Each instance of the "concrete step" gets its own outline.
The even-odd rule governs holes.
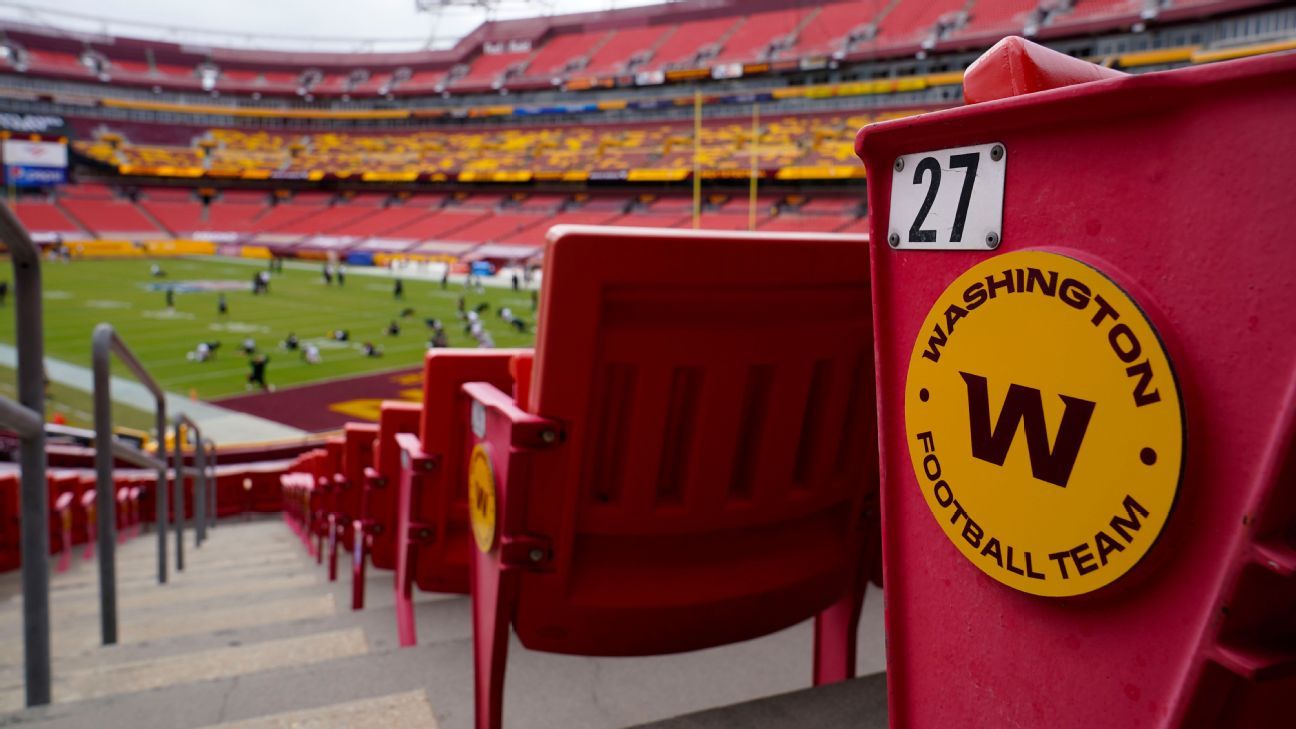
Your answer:
[[[802,690],[641,725],[635,729],[784,729],[790,727],[801,729],[889,729],[885,673],[877,673],[837,684]]]
[[[188,550],[188,568],[163,586],[150,581],[154,544],[127,544],[119,554],[136,582],[121,590],[121,645],[98,647],[97,582],[93,563],[54,577],[60,599],[55,604],[54,705],[21,710],[21,642],[16,631],[17,603],[0,605],[0,713],[0,725],[52,727],[355,726],[439,726],[445,729],[471,729],[473,716],[471,603],[467,596],[415,593],[420,645],[406,649],[397,648],[392,572],[369,570],[366,611],[350,611],[349,555],[340,555],[341,578],[333,584],[282,522],[223,523],[202,550]],[[812,626],[808,622],[757,640],[693,653],[642,658],[602,659],[531,652],[513,639],[506,688],[506,726],[591,728],[636,725],[806,688],[810,678]],[[860,631],[860,672],[883,669],[881,593],[871,593]],[[793,722],[783,726],[828,726]]]

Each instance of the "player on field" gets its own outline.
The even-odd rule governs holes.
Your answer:
[[[249,359],[250,372],[247,379],[247,389],[251,389],[253,385],[257,385],[263,390],[270,390],[274,389],[266,382],[266,370],[269,360],[269,356],[262,354],[258,354]]]

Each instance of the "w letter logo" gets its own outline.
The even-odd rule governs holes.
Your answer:
[[[1010,385],[996,424],[991,427],[988,391],[986,378],[960,371],[967,388],[972,455],[976,458],[999,466],[1003,465],[1020,425],[1024,429],[1032,473],[1035,478],[1062,487],[1066,487],[1095,406],[1094,402],[1059,394],[1065,408],[1055,441],[1051,446],[1045,421],[1042,397],[1039,390],[1015,384]]]

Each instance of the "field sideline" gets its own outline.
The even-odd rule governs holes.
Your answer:
[[[394,299],[390,277],[349,274],[344,287],[323,285],[320,268],[289,268],[273,275],[269,295],[251,295],[252,274],[262,268],[217,258],[83,260],[44,263],[45,355],[89,368],[92,328],[101,321],[110,322],[165,389],[206,400],[244,392],[249,364],[237,347],[248,336],[269,356],[268,381],[280,387],[420,365],[429,340],[424,318],[439,318],[445,323],[452,347],[477,346],[455,318],[457,298],[465,293],[461,284],[441,290],[439,282],[405,279],[403,302]],[[487,288],[484,294],[466,294],[467,305],[490,304],[482,319],[499,347],[532,346],[534,333],[517,333],[496,315],[499,306],[508,306],[521,318],[533,322],[530,292]],[[215,290],[176,293],[174,312],[166,309],[164,292],[149,287],[200,282],[238,287],[225,292],[230,313],[219,315]],[[320,347],[324,363],[311,365],[278,345],[289,332]],[[202,341],[220,340],[217,358],[205,363],[189,362],[185,356]],[[0,342],[15,343],[11,297],[0,320]],[[371,341],[385,352],[380,358],[364,357],[359,350],[363,341]],[[337,328],[350,332],[350,342],[333,342],[327,335]],[[395,318],[402,329],[398,336],[388,336],[384,329]],[[153,279],[149,267],[156,261],[168,276]],[[416,310],[412,317],[398,317],[405,307]],[[129,375],[115,364],[114,373]]]

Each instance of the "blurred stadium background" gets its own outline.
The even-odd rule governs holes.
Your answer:
[[[237,16],[226,19],[231,32],[114,17],[112,2],[87,12],[0,1],[0,137],[6,201],[51,261],[45,270],[49,416],[72,426],[90,426],[89,341],[95,323],[112,321],[168,392],[249,415],[217,438],[224,446],[289,435],[303,443],[347,421],[377,421],[380,399],[419,400],[417,376],[435,319],[448,324],[450,346],[480,345],[458,313],[478,307],[495,346],[530,346],[548,229],[560,223],[742,231],[868,233],[867,180],[852,145],[862,125],[961,105],[964,69],[1005,35],[1021,35],[1072,56],[1136,74],[1296,49],[1296,6],[1268,0],[681,0],[566,13],[562,2],[417,0],[427,31],[397,40],[312,34],[309,17],[294,34],[239,30]],[[610,722],[639,722],[773,692],[781,677],[736,687],[717,701],[692,696],[646,708],[627,697]],[[236,348],[248,336],[271,356],[270,379],[281,390],[310,389],[242,397],[248,366]],[[0,318],[0,394],[16,396],[14,320]],[[324,346],[322,364],[313,367],[278,345],[289,333]],[[146,403],[120,399],[117,422],[144,431],[152,422]],[[254,296],[246,282],[275,262],[270,296]],[[185,356],[208,339],[223,342],[216,360],[198,363]],[[19,685],[17,648],[5,655],[9,692]],[[578,711],[563,715],[575,726],[600,725],[601,716]],[[345,287],[321,281],[324,269],[346,271]],[[366,340],[383,347],[381,358],[359,351]],[[345,346],[330,346],[336,329],[351,333]],[[506,307],[523,322],[518,328],[496,314]],[[881,645],[860,666],[879,668]],[[64,713],[53,718],[76,724],[83,715]],[[452,711],[444,726],[468,725]],[[880,614],[865,629],[880,635]]]

